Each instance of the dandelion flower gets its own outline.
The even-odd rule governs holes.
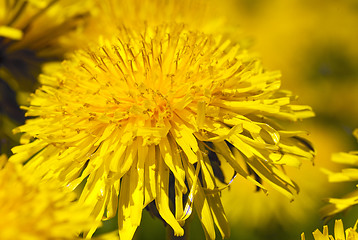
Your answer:
[[[322,208],[321,211],[322,215],[329,218],[336,214],[345,210],[357,204],[358,198],[358,189],[341,198],[332,198],[328,199],[329,204]],[[340,172],[336,173],[325,169],[324,171],[328,174],[330,182],[339,182],[358,181],[358,168],[345,168]],[[333,162],[354,166],[358,166],[358,151],[352,151],[344,154],[344,152],[333,154],[332,159]],[[358,128],[352,133],[358,141]]]
[[[302,160],[313,158],[313,150],[297,132],[283,131],[278,126],[279,122],[309,117],[313,115],[310,107],[290,104],[294,97],[287,91],[280,90],[280,76],[278,72],[265,71],[257,58],[221,37],[187,30],[183,24],[165,24],[139,32],[124,27],[120,28],[118,38],[100,40],[98,44],[76,52],[70,60],[64,62],[62,70],[50,75],[42,75],[40,79],[43,85],[32,95],[31,106],[27,108],[27,116],[32,117],[24,125],[17,128],[15,132],[24,132],[23,145],[15,147],[10,161],[19,162],[30,160],[25,167],[46,178],[58,178],[70,187],[75,188],[82,182],[86,182],[79,201],[93,206],[93,214],[97,219],[114,217],[118,211],[119,232],[121,239],[131,239],[141,220],[142,209],[153,203],[162,219],[174,230],[174,235],[184,235],[183,224],[194,207],[199,217],[208,239],[215,239],[215,224],[223,237],[229,236],[229,228],[220,198],[220,180],[224,181],[219,165],[227,162],[235,172],[259,186],[264,187],[249,174],[253,173],[290,198],[297,187],[280,169],[284,165],[299,166]],[[251,171],[245,171],[247,165]]]
[[[42,182],[35,178],[23,169],[21,165],[10,163],[6,163],[7,159],[5,155],[0,155],[0,239],[7,240],[20,239],[18,240],[36,239],[40,240],[45,239],[66,239],[70,240],[77,239],[78,233],[85,231],[98,224],[90,215],[91,209],[73,202],[75,198],[75,194],[63,188],[59,188],[59,184],[57,180],[53,180]]]
[[[318,230],[318,229],[313,232],[314,240],[358,240],[357,225],[357,221],[354,227],[355,228],[349,228],[345,230],[343,224],[342,220],[337,220],[335,221],[334,232],[334,236],[330,235],[329,236],[327,224],[323,228],[323,233]],[[301,240],[305,240],[305,236],[302,232],[301,239]]]

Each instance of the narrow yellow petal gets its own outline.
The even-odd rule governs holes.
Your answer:
[[[344,240],[346,239],[345,236],[344,228],[342,220],[338,219],[340,220],[335,220],[334,232],[335,238],[337,240],[342,240],[340,239]]]
[[[202,129],[205,121],[206,104],[206,102],[204,101],[198,101],[197,106],[197,125],[199,129]]]
[[[213,103],[216,107],[217,106],[221,107],[225,109],[229,109],[234,112],[237,112],[243,115],[246,115],[251,113],[260,112],[271,114],[279,114],[280,112],[280,107],[275,105],[267,105],[263,103],[252,101],[231,101],[221,100],[217,100]]]
[[[271,166],[267,164],[265,164],[261,161],[256,159],[257,158],[251,158],[253,159],[248,159],[247,164],[254,170],[257,175],[269,184],[274,188],[286,196],[291,199],[293,199],[293,196],[290,190],[284,182],[274,174],[273,168],[277,168],[275,166]]]
[[[303,232],[301,235],[301,240],[305,240],[305,234]]]
[[[166,165],[163,160],[159,160],[159,164],[157,178],[156,194],[157,196],[156,201],[156,205],[160,215],[173,229],[176,236],[183,236],[184,234],[184,230],[180,225],[174,216],[170,209],[169,204],[169,169]]]
[[[194,176],[191,180],[190,178],[191,184],[190,191],[188,195],[187,200],[183,214],[180,219],[180,222],[184,222],[185,221],[189,218],[192,213],[194,201],[194,197],[196,193],[198,184],[197,184],[201,167],[200,166],[202,165],[198,164],[197,165],[195,171]],[[186,171],[187,173],[187,168],[185,162],[184,165]]]
[[[132,200],[131,199],[132,204],[131,211],[131,220],[133,225],[139,226],[140,224],[144,202],[144,163],[148,153],[148,149],[146,146],[142,146],[142,140],[140,137],[137,141],[138,146],[138,150],[137,165],[132,167],[130,173],[130,192]]]
[[[119,172],[117,174],[117,178],[121,178],[122,176],[128,172],[137,156],[137,144],[132,144],[126,148],[126,153],[121,157],[118,165],[119,169],[118,168]]]
[[[41,140],[36,140],[28,144],[24,145],[15,146],[15,147],[11,149],[14,154],[9,159],[10,162],[19,163],[21,163],[27,160],[42,149],[47,145],[49,145],[47,143]]]
[[[326,235],[322,234],[318,229],[314,231],[313,234],[315,240],[330,240],[328,236],[329,235]]]
[[[323,228],[323,235],[326,237],[330,236],[329,235],[328,227],[326,224]]]
[[[211,194],[207,196],[208,201],[212,211],[212,215],[215,223],[218,228],[223,239],[230,237],[230,226],[223,207],[219,193],[215,193],[217,194]]]
[[[12,27],[6,26],[2,25],[4,26],[0,26],[0,36],[3,37],[8,38],[14,40],[18,40],[22,39],[23,35],[22,31],[18,29]]]
[[[180,185],[183,192],[187,191],[186,190],[186,186],[184,182],[185,178],[185,172],[183,169],[182,165],[181,160],[177,155],[177,154],[172,151],[171,145],[168,139],[169,138],[163,138],[159,145],[160,152],[162,157],[163,158],[165,163],[169,168]],[[172,150],[176,151],[178,149],[176,148]]]
[[[339,163],[353,165],[358,166],[358,155],[354,155],[349,153],[341,152],[340,153],[336,153],[332,154],[332,161]]]
[[[204,187],[209,189],[213,189],[217,187],[215,182],[214,175],[210,162],[209,158],[207,156],[203,156],[202,151],[205,151],[205,146],[204,148],[203,144],[199,144],[200,148],[201,151],[198,151],[199,162],[201,165],[201,172],[203,176],[202,178],[203,180],[203,185]]]
[[[121,164],[123,161],[123,159],[122,158],[126,155],[124,154],[127,148],[127,146],[119,142],[117,142],[116,147],[116,152],[115,150],[112,156],[111,155],[110,161],[109,170],[115,172],[120,172],[121,167],[122,168]]]
[[[121,181],[116,181],[111,184],[113,185],[109,185],[110,190],[109,190],[107,202],[106,213],[106,219],[109,219],[115,217],[117,214],[118,208],[118,204],[119,186],[119,182]]]
[[[180,223],[180,219],[181,219],[184,213],[183,202],[183,195],[180,184],[176,178],[175,181],[175,217],[179,222]]]
[[[194,134],[200,141],[215,142],[219,142],[224,141],[230,137],[231,135],[241,133],[243,129],[241,124],[236,125],[232,127],[228,127],[224,124],[219,122],[213,122],[207,121],[205,126],[202,128],[208,132],[205,133],[204,131],[196,132]]]
[[[131,200],[130,191],[130,173],[129,175],[128,173],[123,176],[121,185],[120,190],[118,208],[118,228],[119,236],[121,240],[131,240],[137,228],[137,225],[133,225],[131,219],[131,204],[132,198]]]
[[[213,219],[221,234],[223,238],[230,236],[230,230],[227,218],[224,211],[219,194],[220,193],[213,193],[206,196],[208,203],[211,209]],[[207,155],[202,155],[201,151],[205,151],[205,147],[201,144],[199,144],[200,150],[198,153],[199,157],[199,161],[201,165],[201,171],[203,182],[203,186],[211,190],[218,189],[216,184],[213,170],[209,159]]]
[[[210,205],[200,184],[201,183],[197,181],[196,192],[193,199],[194,199],[194,205],[199,218],[205,231],[206,238],[214,240],[215,238],[215,229],[213,219],[213,217],[211,213]],[[190,164],[184,162],[184,167],[187,173],[189,184],[190,185],[194,184],[195,175],[195,171],[194,167]]]
[[[222,143],[214,143],[214,149],[217,154],[218,158],[222,161],[228,161],[229,163],[239,175],[240,175],[256,185],[265,191],[267,191],[265,187],[254,179],[254,178],[249,175],[239,163],[236,158],[242,158],[241,154],[239,153],[234,156],[230,149],[225,142],[220,142]]]
[[[148,204],[156,198],[156,154],[155,150],[156,150],[154,145],[150,145],[148,148],[148,156],[145,162],[145,171],[144,175],[145,179],[145,201],[144,206],[148,205]]]
[[[79,202],[81,204],[92,206],[93,208],[91,215],[95,217],[95,219],[99,221],[102,219],[106,206],[105,202],[107,197],[107,190],[102,176],[103,172],[103,168],[97,170],[94,174],[89,177],[80,197]],[[96,225],[86,233],[86,237],[91,237],[94,233],[97,228]]]
[[[170,131],[178,144],[182,149],[187,157],[190,163],[194,163],[197,162],[197,158],[196,153],[198,150],[198,146],[197,141],[192,132],[183,124],[180,125],[173,122],[173,124],[172,122],[173,127]]]
[[[102,134],[101,135],[101,136],[94,145],[97,146],[105,140],[110,136],[112,135],[113,131],[117,128],[116,124],[111,124],[107,126],[106,126]]]
[[[254,156],[253,151],[252,153],[250,146],[245,143],[242,141],[238,135],[231,135],[229,139],[230,143],[233,145],[249,159],[253,158]],[[257,152],[256,150],[255,152]]]
[[[101,168],[93,170],[92,174],[88,177],[86,184],[82,192],[80,197],[79,202],[83,203],[87,203],[93,205],[99,199],[104,198],[106,188],[103,176],[102,177],[103,171],[103,167],[101,167]]]

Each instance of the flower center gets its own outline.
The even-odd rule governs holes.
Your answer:
[[[167,97],[157,90],[153,90],[152,88],[146,88],[142,83],[137,89],[137,94],[133,103],[129,110],[130,114],[134,117],[139,117],[139,116],[143,117],[147,119],[155,120],[157,122],[171,117],[172,113],[171,107]]]

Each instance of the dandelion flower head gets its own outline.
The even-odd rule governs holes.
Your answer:
[[[324,170],[328,175],[330,182],[349,182],[358,180],[358,169],[353,167],[358,166],[358,151],[352,151],[350,152],[344,152],[336,153],[332,155],[332,161],[340,164],[344,164],[352,167],[348,168],[344,168],[341,172],[333,172],[326,169]],[[321,212],[324,217],[330,218],[336,214],[340,212],[344,211],[357,204],[358,198],[358,191],[357,189],[352,192],[341,198],[329,198],[328,201],[329,204],[325,206],[321,209]],[[352,133],[358,141],[358,128]]]
[[[335,221],[334,232],[334,237],[333,235],[329,235],[329,233],[327,225],[326,224],[323,228],[323,232],[320,232],[318,229],[313,232],[314,240],[358,240],[357,225],[357,221],[353,228],[349,228],[345,230],[343,224],[342,220],[337,220]],[[301,240],[305,240],[305,236],[302,232],[301,239]]]
[[[227,162],[235,172],[259,186],[264,187],[249,174],[253,173],[290,198],[298,187],[281,170],[282,165],[299,166],[302,160],[313,160],[313,150],[297,132],[283,131],[278,126],[278,122],[305,118],[313,115],[310,107],[290,104],[295,97],[289,92],[280,90],[280,72],[265,71],[257,58],[224,38],[187,30],[184,24],[164,24],[153,28],[147,27],[143,32],[124,27],[118,28],[119,35],[112,39],[101,39],[98,44],[76,52],[70,60],[63,62],[62,70],[49,75],[42,75],[40,79],[42,86],[33,94],[30,107],[26,108],[31,119],[15,130],[24,133],[24,145],[13,148],[14,155],[9,161],[22,162],[32,159],[24,166],[45,178],[56,177],[72,188],[76,188],[81,182],[86,182],[79,201],[93,205],[93,214],[99,219],[114,217],[118,213],[119,232],[121,239],[131,239],[141,220],[142,209],[153,203],[162,219],[173,228],[175,235],[184,235],[183,224],[194,207],[199,217],[208,239],[215,239],[215,224],[223,237],[229,236],[229,228],[220,198],[220,181],[229,181],[223,179],[219,164]],[[245,170],[248,165],[251,172]]]
[[[17,239],[22,240],[32,239],[36,240],[49,239],[66,239],[71,240],[77,237],[79,232],[88,230],[95,225],[98,226],[94,218],[90,216],[90,208],[74,203],[75,194],[63,188],[59,188],[60,184],[55,180],[43,182],[33,178],[31,174],[23,169],[21,165],[15,164],[8,162],[5,155],[0,155],[0,162],[0,239],[9,240]]]

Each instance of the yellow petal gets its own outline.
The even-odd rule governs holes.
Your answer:
[[[125,174],[126,174],[131,167],[133,163],[137,156],[137,144],[132,144],[126,148],[126,154],[124,155],[122,155],[122,157],[120,160],[118,167],[119,167],[118,178],[120,178]]]
[[[255,172],[258,176],[268,183],[274,188],[286,196],[291,199],[293,199],[293,196],[289,188],[285,184],[278,176],[274,174],[274,170],[275,166],[271,166],[255,158],[251,158],[253,159],[248,159],[247,163]]]
[[[198,146],[197,141],[192,132],[186,127],[184,123],[180,124],[173,123],[172,122],[173,127],[170,131],[178,145],[179,145],[184,152],[188,159],[190,163],[194,164],[197,160],[197,156],[196,153],[198,150]],[[178,121],[182,121],[180,120],[178,119]]]
[[[347,239],[345,237],[344,228],[342,220],[335,220],[334,232],[335,238],[337,240],[343,240]]]
[[[215,238],[215,231],[213,219],[209,203],[202,188],[199,181],[197,184],[196,189],[197,189],[193,199],[194,199],[194,203],[195,209],[201,222],[205,232],[206,238],[214,240]],[[194,183],[195,175],[195,170],[193,166],[184,162],[184,167],[187,173],[189,185],[191,185]]]
[[[119,186],[119,182],[121,181],[116,181],[111,184],[109,184],[107,183],[110,189],[108,195],[106,211],[106,219],[109,219],[115,217],[117,214],[118,208],[118,204]]]
[[[184,230],[180,225],[174,216],[170,209],[169,204],[169,169],[166,165],[163,160],[159,160],[159,164],[157,177],[156,196],[157,194],[156,202],[156,206],[161,217],[173,228],[175,236],[183,236],[184,234]]]
[[[115,143],[115,149],[116,149],[111,157],[109,166],[109,170],[115,172],[120,172],[121,167],[122,169],[121,163],[124,161],[123,158],[125,156],[124,152],[125,153],[127,149],[127,146],[119,142]]]
[[[165,163],[169,168],[180,185],[183,192],[184,194],[186,190],[186,186],[184,182],[185,178],[185,173],[182,166],[181,160],[178,156],[176,151],[178,151],[177,147],[172,150],[171,145],[174,145],[169,143],[168,138],[163,138],[159,145],[160,152],[162,157],[163,158]],[[173,141],[175,140],[170,140]]]
[[[265,191],[267,191],[265,187],[254,179],[254,178],[250,176],[238,162],[238,158],[242,159],[243,158],[240,153],[238,153],[234,156],[230,149],[225,142],[220,142],[222,143],[214,143],[215,151],[217,154],[218,158],[222,161],[228,161],[229,163],[234,169],[237,173],[256,185]]]
[[[15,146],[15,147],[11,149],[14,154],[9,159],[10,162],[19,163],[21,163],[27,160],[42,149],[47,145],[47,143],[41,140],[36,140],[31,143],[24,145]]]
[[[222,239],[229,238],[230,236],[230,226],[223,207],[219,193],[215,193],[217,194],[209,194],[207,197],[210,207],[211,205],[212,215],[215,223],[219,230],[222,237]]]
[[[131,240],[137,228],[137,225],[133,225],[131,219],[131,204],[132,198],[131,200],[130,191],[130,174],[125,174],[122,179],[120,190],[119,198],[118,211],[118,229],[119,235],[121,240]]]
[[[156,154],[155,150],[156,150],[154,145],[150,145],[148,148],[148,156],[145,162],[145,174],[144,172],[145,180],[145,201],[144,206],[145,206],[155,199],[156,195],[156,168],[157,170],[156,163]]]
[[[303,232],[301,235],[301,240],[305,240],[305,234]]]
[[[206,102],[204,101],[198,101],[197,106],[197,125],[199,129],[202,129],[205,121],[206,104]]]
[[[147,157],[148,149],[146,146],[141,146],[142,142],[140,138],[137,140],[138,148],[138,157],[136,167],[134,165],[131,169],[130,173],[130,188],[131,192],[130,192],[132,200],[131,199],[132,204],[131,211],[131,220],[133,225],[138,226],[140,225],[141,218],[144,201],[144,163]]]
[[[336,153],[332,154],[332,161],[339,163],[353,165],[358,166],[358,155],[354,155],[349,153],[340,152],[342,153]]]
[[[318,229],[314,231],[313,234],[315,240],[330,240],[328,236],[329,235],[326,235],[322,234]]]
[[[7,26],[0,26],[0,37],[4,37],[7,38],[14,40],[18,40],[22,39],[23,35],[22,31],[18,29]]]
[[[180,218],[180,221],[183,222],[187,220],[190,216],[192,214],[194,199],[194,197],[196,193],[198,184],[197,184],[200,171],[201,167],[200,166],[202,165],[198,164],[197,164],[194,175],[194,177],[190,179],[190,185],[191,183],[190,191],[188,195],[187,200],[183,214]],[[185,171],[187,172],[187,168],[185,163],[182,165],[185,167]]]
[[[180,184],[176,178],[175,180],[175,217],[179,222],[182,226],[182,222],[181,224],[180,220],[184,214],[183,201],[183,195]]]

